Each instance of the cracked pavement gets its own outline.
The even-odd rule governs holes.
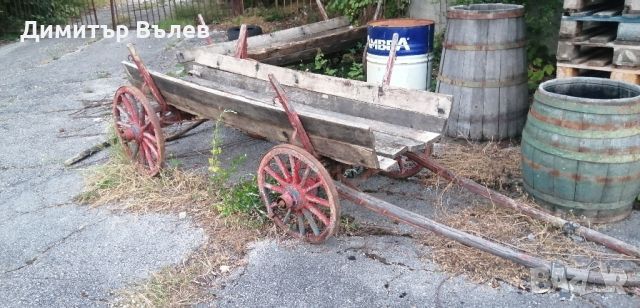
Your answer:
[[[127,57],[126,42],[119,43],[109,39],[50,39],[37,42],[12,43],[0,47],[0,169],[0,301],[3,307],[48,306],[92,306],[104,304],[113,299],[114,291],[149,278],[151,273],[180,262],[204,241],[204,232],[176,215],[134,215],[80,205],[72,200],[83,190],[83,172],[90,163],[106,158],[103,153],[76,168],[64,169],[63,161],[105,138],[110,100],[117,87],[125,83],[124,74],[119,62]],[[135,42],[145,58],[163,63],[165,68],[171,68],[173,55],[162,40],[140,40]]]

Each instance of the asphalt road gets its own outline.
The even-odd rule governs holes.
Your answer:
[[[202,243],[205,235],[187,219],[180,220],[177,215],[132,215],[103,208],[97,209],[77,204],[73,199],[83,188],[82,172],[87,166],[105,159],[102,153],[74,169],[63,169],[62,161],[105,138],[108,116],[77,111],[88,104],[109,101],[117,87],[125,83],[124,74],[119,62],[127,57],[125,43],[134,42],[147,65],[158,72],[175,68],[174,53],[185,43],[166,39],[129,39],[118,44],[114,39],[88,40],[61,39],[9,44],[0,47],[0,304],[6,307],[41,306],[87,306],[106,305],[114,299],[114,292],[148,278],[151,273],[179,262]],[[218,283],[219,287],[212,290],[217,299],[212,305],[224,307],[273,306],[327,307],[396,306],[406,307],[471,306],[533,307],[563,305],[572,306],[640,306],[638,298],[624,294],[608,293],[574,297],[559,293],[533,294],[505,285],[495,288],[470,282],[462,276],[450,277],[422,257],[430,251],[407,236],[337,237],[322,245],[310,245],[293,241],[264,241],[253,244],[246,258],[246,265]],[[427,216],[432,216],[438,193],[413,182],[399,182],[375,176],[362,188],[379,197]],[[191,168],[205,168],[211,140],[210,123],[190,137],[171,144],[168,149],[169,154],[179,158]],[[225,129],[226,159],[245,154],[249,156],[239,175],[251,173],[270,144],[252,139],[236,131]],[[400,233],[416,232],[412,228],[394,223],[344,202],[342,211],[361,221],[396,229]],[[606,232],[636,244],[640,244],[636,231],[640,216],[635,212],[630,220],[604,228]],[[445,207],[467,206],[470,196],[454,189],[444,196]]]

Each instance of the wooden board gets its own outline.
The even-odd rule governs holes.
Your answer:
[[[256,59],[262,62],[278,65],[283,65],[314,57],[318,48],[322,49],[326,53],[334,52],[360,41],[364,42],[366,37],[366,27],[352,28],[346,17],[339,17],[333,19],[253,37],[249,37],[247,41],[249,58]],[[234,54],[237,41],[231,41],[178,52],[178,59],[182,62],[188,62],[207,57],[212,54],[219,54],[230,55]]]
[[[284,65],[292,63],[298,63],[304,60],[313,59],[320,49],[324,54],[329,54],[350,48],[358,42],[365,42],[367,29],[364,27],[344,27],[320,33],[307,38],[302,38],[296,41],[270,45],[271,46],[260,48],[248,48],[248,57],[264,63],[276,65]]]
[[[610,79],[617,80],[640,85],[640,70],[636,70],[619,68],[613,67],[612,65],[608,65],[600,67],[596,67],[583,64],[560,63],[560,61],[557,65],[557,78],[567,78],[572,77],[579,76],[582,71],[588,72],[589,71],[593,71],[610,72]]]
[[[258,101],[232,93],[228,93],[188,82],[159,73],[151,72],[154,81],[157,85],[165,98],[172,106],[208,119],[220,119],[227,124],[251,134],[262,136],[269,140],[279,142],[289,142],[289,138],[293,132],[285,113],[280,106]],[[300,110],[299,114],[315,148],[320,154],[348,164],[357,165],[375,169],[379,169],[379,160],[374,148],[374,136],[370,128],[356,123],[347,123],[318,113],[310,114]],[[141,78],[135,65],[127,62],[123,63],[133,85],[141,85]]]
[[[416,136],[417,140],[422,140],[420,136],[424,135],[426,131],[438,134],[442,131],[444,123],[443,119],[430,113],[424,113],[383,105],[379,105],[329,94],[305,90],[298,87],[284,86],[289,98],[298,103],[340,114],[381,122],[382,124],[371,125],[373,130],[401,136]],[[188,72],[200,78],[212,81],[221,86],[231,86],[249,90],[255,92],[264,92],[273,98],[274,92],[268,81],[249,77],[242,75],[211,68],[194,63],[190,63],[185,66]]]
[[[565,0],[563,6],[564,10],[582,10],[588,7],[606,2],[606,0]]]
[[[452,96],[423,91],[406,89],[397,87],[383,87],[369,83],[293,70],[261,63],[250,60],[239,59],[223,55],[213,54],[195,62],[209,67],[261,80],[268,80],[268,75],[273,74],[280,83],[285,86],[295,87],[322,94],[336,96],[357,101],[366,102],[371,105],[396,109],[400,109],[431,116],[442,124],[444,124],[450,113],[452,101]]]
[[[370,105],[366,106],[361,102],[316,93],[293,87],[284,87],[291,104],[295,105],[297,111],[304,111],[311,114],[322,114],[329,117],[339,119],[344,122],[361,124],[370,127],[374,132],[376,153],[388,157],[394,158],[408,151],[418,152],[422,150],[430,143],[439,137],[439,133],[413,129],[405,126],[412,121],[412,117],[418,117],[417,122],[421,119],[427,124],[430,119],[427,115],[405,114],[405,122],[398,125],[387,122],[386,120],[394,120],[397,116],[386,117],[396,111],[388,108],[382,108]],[[231,73],[213,69],[196,64],[187,65],[194,77],[185,77],[185,80],[207,87],[212,87],[226,92],[233,93],[263,101],[271,101],[276,94],[268,82]],[[374,115],[373,117],[367,118],[368,115]],[[438,131],[443,128],[440,124]]]

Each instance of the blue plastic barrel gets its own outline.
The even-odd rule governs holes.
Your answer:
[[[425,19],[391,19],[372,22],[368,24],[367,51],[367,81],[380,84],[384,76],[391,45],[393,34],[398,32],[399,38],[396,48],[396,58],[392,72],[390,84],[401,87],[424,90],[429,88],[431,83],[432,59],[434,35],[434,21]]]

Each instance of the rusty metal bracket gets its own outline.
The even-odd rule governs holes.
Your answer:
[[[169,111],[169,107],[164,99],[155,83],[152,78],[147,68],[135,49],[132,43],[128,43],[127,46],[132,60],[136,65],[143,79],[146,86],[148,86],[152,94],[160,106],[163,114]]]
[[[237,39],[235,55],[234,55],[236,58],[245,59],[248,57],[248,53],[247,48],[248,48],[247,35],[247,26],[246,24],[242,24],[240,28],[240,31],[238,39]]]
[[[290,143],[297,138],[300,142],[305,150],[314,156],[318,157],[307,133],[297,113],[293,107],[289,102],[284,90],[273,74],[268,75],[271,84],[274,89],[276,93],[276,97],[273,99],[278,101],[282,105],[291,125],[293,129],[293,134],[290,138]]]

